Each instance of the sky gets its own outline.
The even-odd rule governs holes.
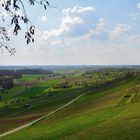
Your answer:
[[[27,46],[24,38],[23,31],[25,30],[23,26],[21,31],[17,37],[12,37],[11,45],[15,47],[17,52],[15,56],[11,56],[6,52],[0,55],[0,65],[124,65],[139,65],[140,63],[140,8],[140,0],[66,0],[50,0],[51,5],[57,8],[49,8],[45,11],[42,7],[38,6],[31,7],[25,4],[28,16],[36,28],[35,37],[35,43]]]

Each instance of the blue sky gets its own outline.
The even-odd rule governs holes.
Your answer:
[[[17,48],[17,54],[14,56],[10,56],[6,53],[0,55],[0,64],[3,65],[64,65],[81,65],[85,64],[92,65],[127,64],[140,64],[140,27],[139,29],[140,21],[140,0],[66,0],[50,0],[51,5],[58,7],[56,8],[49,8],[45,12],[40,6],[33,7],[29,7],[26,3],[27,12],[29,17],[32,22],[36,27],[35,43],[29,46],[26,46],[22,31],[17,38],[13,38],[11,44]]]

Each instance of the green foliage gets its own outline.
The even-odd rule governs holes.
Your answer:
[[[0,10],[6,12],[8,17],[9,17],[9,20],[6,20],[4,16],[1,13],[0,17],[2,20],[2,24],[0,26],[0,49],[3,50],[3,48],[7,50],[11,55],[14,55],[16,53],[15,48],[11,48],[9,44],[7,42],[11,41],[10,40],[10,36],[8,31],[9,29],[7,28],[11,27],[11,30],[14,36],[18,35],[18,34],[21,29],[21,27],[22,23],[26,25],[25,35],[26,43],[28,44],[35,41],[33,37],[35,32],[35,28],[31,23],[26,12],[26,7],[27,5],[31,5],[34,6],[36,4],[41,5],[46,11],[47,7],[51,7],[49,2],[46,0],[28,0],[28,3],[25,2],[27,1],[19,0],[2,0],[0,6]],[[8,27],[5,25],[12,25]]]

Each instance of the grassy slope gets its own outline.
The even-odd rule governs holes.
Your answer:
[[[60,111],[48,118],[31,127],[27,128],[15,133],[2,138],[2,140],[18,140],[16,139],[25,140],[25,139],[32,140],[39,140],[37,139],[46,140],[64,139],[68,140],[71,139],[76,140],[80,139],[85,140],[97,139],[98,140],[117,140],[124,139],[131,140],[131,139],[135,140],[139,140],[140,134],[140,102],[119,105],[120,100],[124,96],[122,91],[127,88],[130,88],[136,84],[132,81],[130,82],[120,84],[122,85],[113,86],[110,88],[103,88],[98,91],[89,93],[80,99],[72,105]]]
[[[33,101],[34,104],[38,104],[39,101],[46,102],[48,97],[46,91],[49,87],[54,85],[58,83],[61,80],[54,79],[56,80],[51,80],[40,83],[28,89],[26,89],[23,87],[17,86],[7,91],[9,92],[5,93],[0,93],[2,96],[2,100],[0,100],[0,119],[7,118],[8,118],[9,113],[10,115],[15,114],[21,110],[21,109],[24,110],[23,106],[22,104],[15,107],[11,104],[10,105],[8,108],[5,106],[4,102],[10,103],[9,102],[14,99],[19,99],[17,98],[21,99],[24,98],[25,100],[25,101],[24,105],[26,102],[32,104]],[[45,101],[43,100],[46,99]],[[28,113],[28,110],[27,111]]]
[[[23,75],[22,78],[13,80],[16,82],[23,82],[27,81],[28,83],[28,81],[37,80],[35,79],[43,76],[45,75],[37,74],[31,74],[33,75],[29,74],[27,75]]]
[[[73,88],[67,89],[62,89],[56,93],[55,92],[54,96],[48,96],[47,92],[48,88],[52,87],[61,82],[61,79],[51,79],[53,80],[46,81],[38,84],[31,88],[27,89],[26,89],[22,87],[16,87],[11,89],[6,92],[8,93],[1,93],[3,100],[0,100],[0,133],[2,133],[8,130],[10,130],[24,124],[29,122],[61,106],[74,98],[83,92],[83,90],[82,88],[72,89]],[[17,105],[16,105],[9,103],[13,100],[17,100],[15,99],[20,99],[20,100],[24,99],[25,100],[23,104],[21,103]],[[27,103],[28,103],[32,105],[33,107],[32,109],[28,109],[22,106]],[[9,105],[8,107],[4,105],[6,101]]]

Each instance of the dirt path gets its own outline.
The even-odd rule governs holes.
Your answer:
[[[70,105],[81,97],[85,95],[87,92],[84,93],[77,97],[72,100],[66,104],[57,109],[53,111],[48,114],[47,114],[44,116],[29,123],[19,127],[10,131],[4,133],[0,135],[0,138],[15,132],[21,130],[21,129],[29,127],[35,124],[44,119],[57,112],[66,107]]]

